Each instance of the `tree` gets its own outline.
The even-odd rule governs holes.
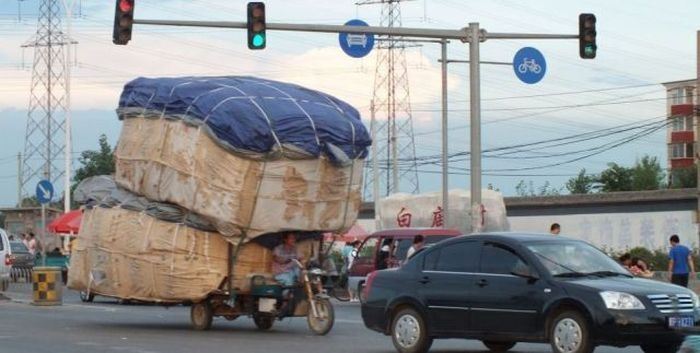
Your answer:
[[[596,187],[601,190],[599,191],[605,192],[628,191],[632,191],[632,169],[621,166],[615,163],[609,163],[608,168],[603,171],[598,178],[597,182],[601,184]]]
[[[531,180],[526,183],[523,179],[516,186],[516,194],[521,197],[547,196],[553,196],[560,195],[563,188],[558,189],[552,186],[549,181],[545,181],[543,185],[535,190],[534,184]]]
[[[662,185],[665,175],[656,157],[645,155],[645,156],[637,160],[635,164],[631,169],[632,185],[631,184],[632,190],[658,190]]]
[[[595,176],[591,175],[587,175],[584,167],[575,178],[574,176],[568,180],[566,184],[566,189],[572,194],[587,194],[592,193],[596,180]]]
[[[109,175],[114,173],[115,169],[114,156],[114,152],[107,140],[106,136],[102,134],[99,139],[99,143],[100,147],[99,151],[90,150],[82,152],[79,161],[82,165],[75,173],[73,187],[77,186],[81,181],[89,177],[101,175]]]
[[[674,189],[685,188],[697,188],[697,165],[695,165],[690,167],[674,169],[670,172],[670,176],[669,187]]]

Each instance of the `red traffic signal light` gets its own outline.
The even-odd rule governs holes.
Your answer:
[[[596,57],[597,46],[596,41],[597,32],[596,31],[596,18],[594,14],[583,13],[579,15],[579,41],[580,57],[584,59],[592,59]]]
[[[113,37],[113,44],[125,45],[129,42],[131,38],[134,16],[134,6],[135,0],[116,0],[115,18],[114,22]]]
[[[262,2],[249,2],[247,5],[247,25],[248,45],[249,49],[255,50],[264,49],[266,46],[266,35],[265,4]]]

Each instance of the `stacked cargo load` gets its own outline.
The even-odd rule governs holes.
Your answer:
[[[272,257],[271,248],[264,237],[245,243],[240,242],[242,238],[223,237],[215,231],[214,227],[200,216],[175,205],[149,201],[115,185],[112,177],[100,176],[87,179],[78,186],[74,194],[77,202],[84,204],[80,235],[72,251],[68,284],[70,288],[106,296],[144,301],[177,302],[202,299],[222,285],[229,271],[229,246],[241,245],[236,255],[236,264],[232,268],[232,288],[239,293],[248,293],[251,277],[256,275],[272,279],[271,261]],[[298,246],[301,253],[308,258],[313,258],[318,251],[314,242],[301,240]]]
[[[75,191],[76,201],[85,204],[81,230],[71,258],[68,287],[107,296],[148,301],[177,302],[201,299],[223,287],[243,293],[249,290],[251,275],[271,278],[272,247],[279,242],[279,233],[287,231],[300,232],[298,247],[307,260],[318,255],[317,243],[304,239],[323,232],[343,232],[355,222],[360,208],[363,161],[371,141],[357,111],[347,104],[331,96],[294,85],[248,77],[136,79],[125,86],[118,111],[123,127],[115,152],[116,170],[114,178],[103,176],[85,180]]]
[[[220,77],[216,78],[138,79],[126,85],[120,101],[119,116],[124,123],[119,143],[115,151],[117,184],[151,200],[176,204],[211,219],[219,232],[227,236],[246,235],[249,239],[261,234],[285,230],[338,232],[349,229],[355,221],[361,202],[363,161],[371,141],[357,111],[349,105],[331,96],[294,85],[248,77]]]

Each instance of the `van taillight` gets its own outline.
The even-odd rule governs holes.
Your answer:
[[[367,277],[365,285],[363,289],[363,294],[364,298],[368,298],[370,293],[371,287],[375,278],[376,278],[377,272],[378,271],[374,271],[370,273],[369,273]]]
[[[11,266],[13,262],[13,258],[8,254],[6,254],[5,257],[5,265],[7,266]]]

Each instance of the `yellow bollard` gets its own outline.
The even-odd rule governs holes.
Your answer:
[[[60,267],[35,267],[32,274],[33,292],[33,305],[45,306],[62,305],[62,272]]]

